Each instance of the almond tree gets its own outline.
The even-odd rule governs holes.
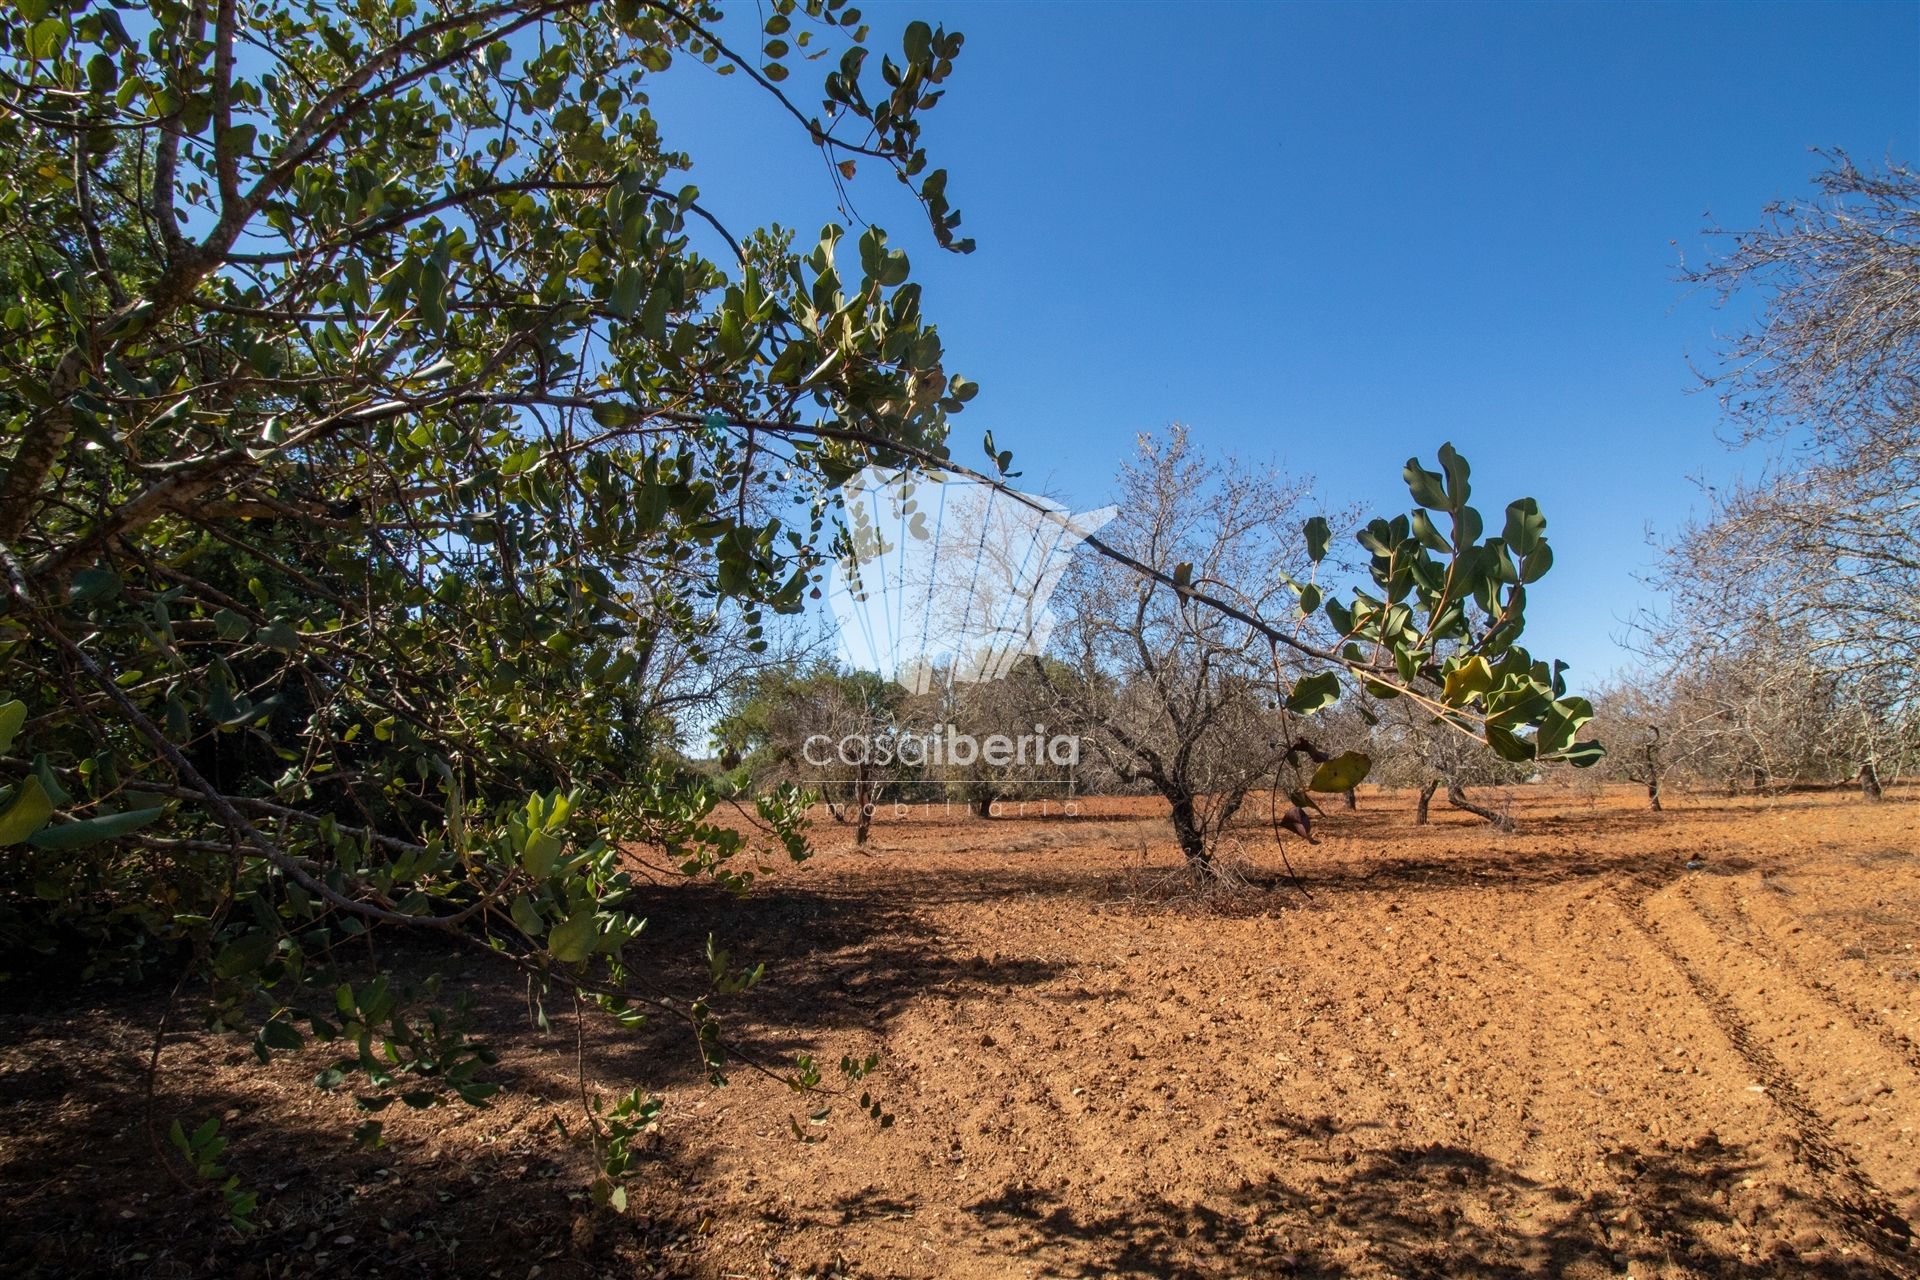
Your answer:
[[[1671,544],[1659,579],[1672,601],[1667,615],[1646,627],[1650,645],[1671,672],[1714,655],[1733,661],[1755,637],[1772,650],[1796,649],[1804,659],[1803,679],[1832,683],[1855,754],[1847,767],[1870,796],[1879,793],[1878,774],[1912,760],[1911,722],[1920,697],[1920,270],[1920,174],[1899,164],[1863,171],[1842,153],[1827,153],[1812,198],[1770,204],[1755,228],[1721,235],[1725,250],[1685,277],[1725,301],[1744,300],[1755,306],[1755,320],[1735,331],[1702,379],[1719,397],[1736,444],[1769,451],[1761,473],[1712,496],[1710,514],[1683,529]]]
[[[1562,665],[1536,661],[1520,645],[1528,589],[1552,566],[1544,518],[1531,498],[1509,504],[1501,532],[1491,537],[1470,498],[1469,465],[1449,446],[1441,447],[1438,472],[1409,459],[1403,473],[1417,507],[1409,514],[1370,520],[1356,531],[1366,577],[1341,599],[1320,575],[1342,576],[1326,516],[1305,514],[1310,486],[1273,469],[1207,459],[1178,427],[1162,439],[1146,438],[1118,481],[1120,515],[1102,535],[1086,539],[1097,556],[1079,561],[1055,601],[1064,618],[1056,637],[1061,657],[1081,679],[1056,691],[1061,711],[1123,781],[1144,781],[1167,800],[1178,846],[1194,868],[1209,869],[1211,845],[1257,787],[1306,803],[1310,794],[1347,792],[1367,776],[1372,761],[1360,750],[1333,753],[1318,743],[1308,721],[1356,685],[1376,699],[1406,698],[1413,714],[1510,762],[1562,759],[1584,767],[1602,755],[1598,743],[1576,739],[1593,710],[1584,699],[1567,695]],[[1302,787],[1289,773],[1304,760],[1315,764]]]

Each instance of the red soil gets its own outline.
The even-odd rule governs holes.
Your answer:
[[[649,931],[663,957],[696,950],[711,928],[739,959],[767,961],[767,981],[721,1011],[745,1051],[771,1061],[880,1054],[873,1090],[898,1123],[883,1130],[842,1098],[814,1125],[811,1102],[743,1069],[724,1091],[705,1086],[682,1031],[617,1034],[591,1021],[577,1063],[570,1003],[540,1033],[519,998],[476,980],[477,1017],[503,1053],[508,1094],[485,1112],[391,1113],[389,1150],[350,1151],[351,1102],[307,1087],[322,1053],[254,1069],[242,1041],[196,1034],[169,1043],[158,1116],[230,1115],[233,1169],[262,1194],[261,1231],[245,1241],[210,1223],[209,1203],[156,1173],[138,1100],[154,998],[19,1009],[0,1018],[0,1212],[18,1264],[71,1273],[108,1261],[133,1273],[614,1275],[1135,1276],[1920,1275],[1920,795],[1870,806],[1848,793],[1733,800],[1681,796],[1656,816],[1631,791],[1514,790],[1511,836],[1436,804],[1433,827],[1411,826],[1412,795],[1362,791],[1357,813],[1330,805],[1317,847],[1289,846],[1310,898],[1286,879],[1264,821],[1244,827],[1234,861],[1255,885],[1197,895],[1183,878],[1159,807],[1144,800],[1091,800],[1074,820],[883,812],[865,851],[824,818],[814,861],[771,875],[744,904],[695,888],[662,889]],[[609,1094],[647,1084],[669,1101],[662,1140],[635,1168],[633,1213],[600,1214],[577,1198],[590,1162],[553,1120],[576,1130],[578,1071]]]

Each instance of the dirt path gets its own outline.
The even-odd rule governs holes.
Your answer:
[[[1410,827],[1411,797],[1363,793],[1358,813],[1330,812],[1323,845],[1293,851],[1313,900],[1286,885],[1270,840],[1250,827],[1244,857],[1278,886],[1205,907],[1167,897],[1172,845],[1146,802],[1096,802],[1078,820],[973,820],[957,810],[880,821],[870,850],[855,852],[829,824],[818,859],[765,885],[744,908],[676,890],[655,912],[655,946],[692,949],[711,927],[771,973],[726,1016],[755,1054],[881,1055],[875,1090],[898,1122],[884,1131],[843,1104],[816,1126],[800,1100],[744,1071],[719,1092],[694,1079],[676,1039],[590,1037],[583,1063],[590,1083],[621,1092],[641,1082],[667,1093],[672,1120],[640,1177],[639,1213],[610,1222],[563,1198],[580,1158],[550,1127],[574,1087],[571,1037],[530,1038],[523,1009],[493,1009],[499,1033],[534,1051],[509,1100],[482,1117],[400,1117],[393,1148],[362,1170],[369,1183],[433,1189],[482,1142],[500,1158],[459,1167],[473,1220],[517,1202],[535,1240],[480,1255],[506,1275],[637,1275],[1088,1276],[1920,1276],[1920,796],[1872,807],[1840,795],[1691,803],[1657,818],[1630,797],[1521,788],[1513,800],[1521,831],[1504,836],[1440,809],[1433,828]],[[343,1264],[429,1273],[452,1259],[419,1219],[369,1233],[346,1208],[327,1210],[350,1246],[306,1246],[313,1275]],[[271,1092],[218,1062],[181,1068],[173,1089],[254,1090],[255,1104],[350,1128],[309,1093]],[[129,1198],[137,1224],[166,1202]]]

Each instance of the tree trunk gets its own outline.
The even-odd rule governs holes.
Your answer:
[[[1883,797],[1883,789],[1873,762],[1868,761],[1862,764],[1859,774],[1859,781],[1863,797],[1869,801],[1880,801]]]
[[[991,809],[997,798],[992,792],[985,792],[974,795],[971,806],[974,816],[985,819],[992,817]]]
[[[1344,793],[1345,807],[1349,810],[1353,810],[1357,809],[1357,800],[1355,788],[1348,788]]]
[[[1662,812],[1662,804],[1660,792],[1661,778],[1660,747],[1660,730],[1655,726],[1651,731],[1651,736],[1645,748],[1645,756],[1647,768],[1646,784],[1650,808],[1654,812]]]
[[[1429,825],[1430,803],[1440,784],[1438,780],[1433,780],[1424,785],[1419,791],[1415,825]]]
[[[868,841],[873,810],[873,795],[874,789],[869,779],[866,767],[863,761],[857,774],[854,795],[858,810],[856,817],[856,846],[864,846]]]
[[[1196,811],[1194,799],[1191,795],[1177,794],[1169,797],[1172,811],[1171,816],[1178,844],[1189,865],[1198,870],[1211,870],[1211,858],[1206,846],[1205,834],[1201,827]]]
[[[1469,800],[1460,784],[1450,782],[1447,787],[1447,799],[1453,807],[1480,817],[1501,831],[1513,831],[1513,822],[1504,815]]]

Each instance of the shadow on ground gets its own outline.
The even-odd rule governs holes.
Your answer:
[[[1722,1192],[1755,1166],[1739,1151],[1711,1143],[1688,1151],[1619,1153],[1623,1191],[1582,1194],[1534,1181],[1471,1150],[1447,1145],[1368,1152],[1342,1171],[1294,1187],[1268,1181],[1243,1187],[1211,1204],[1181,1204],[1150,1194],[1122,1208],[1086,1213],[1040,1190],[1010,1191],[966,1206],[996,1252],[1020,1258],[1039,1276],[1215,1277],[1225,1275],[1467,1277],[1612,1276],[1628,1265],[1656,1270],[1676,1264],[1703,1275],[1754,1280],[1788,1274],[1846,1280],[1917,1274],[1900,1240],[1841,1203],[1783,1203],[1773,1216],[1802,1226],[1757,1232],[1751,1238],[1778,1242],[1763,1254],[1738,1247],[1747,1231],[1730,1217]]]

